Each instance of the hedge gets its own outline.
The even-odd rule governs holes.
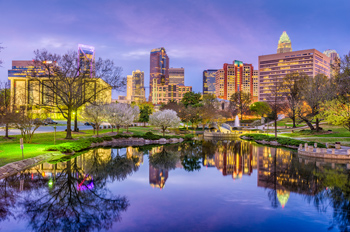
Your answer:
[[[287,138],[281,137],[277,137],[260,134],[245,134],[240,137],[248,137],[248,139],[253,140],[258,140],[263,141],[261,140],[270,141],[275,141],[282,145],[289,146],[299,146],[300,144],[304,144],[306,143],[311,146],[315,146],[314,145],[315,142],[319,148],[326,148],[326,146],[324,144],[316,142],[309,141],[305,141]]]

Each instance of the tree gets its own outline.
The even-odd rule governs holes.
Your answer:
[[[264,117],[263,116],[268,114],[271,113],[271,109],[268,103],[264,102],[256,102],[252,104],[251,104],[249,108],[251,109],[249,110],[253,112],[258,116]]]
[[[119,130],[121,126],[129,126],[133,122],[138,119],[137,118],[139,114],[139,110],[137,106],[131,107],[133,106],[123,103],[112,103],[105,108],[104,115],[106,119],[110,124],[115,126],[117,129],[117,133],[119,133]]]
[[[283,96],[284,90],[283,84],[282,83],[278,81],[277,76],[275,76],[274,85],[270,86],[269,89],[271,93],[271,97],[268,98],[268,103],[271,109],[271,113],[268,117],[274,121],[275,138],[276,136],[277,138],[277,127],[278,113],[284,110],[286,106],[285,105],[285,100]]]
[[[251,97],[250,93],[247,93],[242,91],[238,91],[233,94],[232,95],[230,98],[230,107],[232,111],[233,115],[236,114],[240,114],[241,118],[241,121],[243,118],[243,114],[245,114],[249,112],[249,107],[251,103]]]
[[[218,117],[217,108],[210,104],[205,104],[205,105],[199,108],[200,115],[200,119],[203,125],[203,129],[204,129],[206,125],[210,123],[216,121],[214,120]]]
[[[15,113],[13,109],[11,109],[11,101],[10,84],[7,82],[3,82],[5,83],[0,83],[0,124],[6,125],[5,126],[5,134],[4,138],[9,138],[8,131],[9,133],[9,124],[14,121],[13,120],[15,117]]]
[[[200,111],[201,107],[189,106],[188,106],[186,110],[186,112],[188,115],[189,122],[191,122],[192,126],[193,131],[194,129],[194,124],[195,126],[199,122],[201,118],[200,117]]]
[[[144,123],[144,127],[145,127],[147,122],[149,122],[149,117],[152,113],[154,111],[154,107],[152,103],[141,103],[143,104],[139,104],[140,113],[139,120],[139,121]]]
[[[62,56],[50,53],[45,50],[37,50],[35,53],[35,65],[41,68],[34,71],[30,80],[39,83],[42,87],[40,91],[44,98],[48,100],[47,104],[58,108],[59,111],[67,121],[67,128],[66,139],[72,139],[71,128],[72,113],[76,111],[81,107],[87,103],[91,103],[101,99],[104,92],[112,89],[119,90],[125,86],[125,77],[120,76],[122,69],[114,65],[113,61],[109,60],[104,60],[100,58],[94,63],[94,67],[86,68],[87,64],[83,61],[79,60],[77,52],[70,51]],[[93,68],[93,76],[91,76],[90,68]]]
[[[183,123],[184,121],[184,127],[186,126],[187,131],[188,129],[188,123],[190,120],[190,114],[191,108],[187,108],[183,105],[185,104],[179,103],[179,108],[177,114],[179,118],[180,118]]]
[[[213,94],[207,94],[203,95],[202,101],[205,106],[211,106],[215,108],[219,108],[219,102],[215,95]]]
[[[42,121],[43,120],[47,117],[47,113],[44,108],[36,112],[33,109],[23,106],[16,110],[15,109],[16,115],[16,116],[13,122],[15,128],[19,129],[21,133],[21,137],[22,137],[25,143],[31,143],[34,136],[35,131],[43,124]]]
[[[302,87],[302,95],[303,99],[308,106],[309,107],[302,107],[299,113],[299,117],[304,121],[305,121],[310,128],[312,130],[316,129],[317,133],[320,129],[319,124],[321,120],[320,114],[321,112],[321,105],[327,100],[331,100],[334,96],[335,92],[334,90],[335,88],[333,84],[333,80],[322,74],[318,74],[313,77],[307,77]],[[316,119],[316,128],[313,127],[312,123],[311,123],[313,119]]]
[[[325,109],[321,114],[321,117],[323,117],[329,122],[335,125],[339,125],[350,131],[350,102],[346,100],[341,98],[338,98],[333,100],[324,102],[321,107]]]
[[[181,101],[185,106],[186,107],[190,106],[188,105],[194,106],[200,103],[201,95],[201,93],[190,92],[186,92],[183,96],[183,97]]]
[[[175,111],[171,110],[162,110],[164,111],[160,111],[153,113],[150,117],[150,124],[161,128],[163,133],[163,137],[165,134],[165,130],[169,127],[177,127],[181,121],[179,117],[177,115]]]
[[[289,118],[291,118],[293,122],[293,128],[296,128],[296,124],[297,114],[302,104],[302,88],[304,80],[307,79],[307,75],[304,73],[292,72],[294,73],[287,74],[283,79],[283,83],[284,95],[286,98],[286,105],[289,109],[288,114]]]
[[[106,106],[105,104],[96,102],[97,103],[86,105],[83,111],[82,116],[86,121],[94,123],[94,131],[96,128],[97,136],[99,136],[99,129],[101,124],[105,118],[105,112]]]

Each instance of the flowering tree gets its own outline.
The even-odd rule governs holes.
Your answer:
[[[104,113],[106,121],[115,126],[116,126],[118,134],[121,126],[127,126],[131,124],[135,121],[138,120],[139,114],[139,109],[137,105],[133,107],[127,104],[119,103],[113,103],[105,107]]]
[[[179,117],[177,115],[175,111],[171,110],[162,110],[164,111],[160,111],[153,113],[150,117],[150,124],[161,128],[163,132],[163,137],[165,133],[165,130],[169,127],[178,127],[181,121]]]
[[[99,134],[99,128],[101,124],[105,118],[105,114],[104,114],[106,106],[105,104],[101,104],[95,103],[96,104],[91,104],[86,106],[83,111],[82,116],[86,121],[91,122],[95,124],[94,126],[97,132],[97,137]]]

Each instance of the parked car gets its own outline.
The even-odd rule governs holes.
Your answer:
[[[36,124],[45,125],[45,126],[49,124],[44,121],[46,120],[43,121],[38,118],[37,118],[35,119],[34,120],[34,124]]]
[[[45,123],[50,124],[58,124],[58,123],[54,121],[50,118],[48,118],[42,121]]]
[[[85,122],[84,125],[87,126],[94,126],[95,124],[91,122]]]

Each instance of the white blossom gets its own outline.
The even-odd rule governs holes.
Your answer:
[[[150,116],[150,121],[149,119],[150,124],[161,128],[163,131],[163,136],[165,131],[168,127],[178,127],[181,121],[179,117],[177,115],[175,111],[171,110],[162,110],[164,111],[159,111],[154,113],[151,115]]]

